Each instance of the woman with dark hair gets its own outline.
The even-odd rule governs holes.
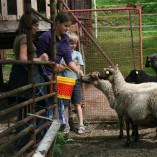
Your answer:
[[[27,60],[27,41],[26,34],[27,30],[28,16],[25,14],[23,14],[20,20],[19,25],[16,31],[17,35],[14,42],[13,47],[14,52],[17,60]],[[34,36],[38,30],[39,28],[39,19],[36,15],[32,14],[31,13],[32,23],[32,36]],[[48,59],[48,57],[46,53],[44,54],[43,55],[39,57],[41,58],[36,58],[36,56],[34,56],[34,59],[32,60],[38,60],[47,61]],[[33,43],[32,41],[32,50],[33,48],[34,55],[36,55],[36,48],[34,44]]]
[[[13,50],[15,54],[15,59],[18,60],[28,60],[27,49],[27,39],[26,35],[27,29],[28,15],[24,14],[23,14],[20,20],[19,25],[16,31],[17,35],[14,41],[13,48]],[[13,65],[10,76],[9,83],[9,89],[15,89],[24,86],[28,84],[28,65],[24,64],[16,65],[18,64],[14,65]],[[39,19],[36,15],[32,14],[31,13],[32,23],[32,36],[34,36],[38,30],[39,28]],[[48,57],[46,53],[42,54],[38,59],[36,56],[36,48],[32,40],[32,48],[34,55],[33,61],[47,61],[48,59]],[[17,95],[17,99],[18,97],[19,101],[22,99],[27,99],[33,96],[27,92],[23,92],[18,94]]]
[[[23,14],[20,20],[19,25],[16,31],[17,34],[15,40],[14,39],[13,50],[15,55],[15,59],[17,60],[21,60],[23,61],[28,60],[27,43],[27,39],[26,35],[27,29],[28,16],[27,14]],[[18,88],[26,85],[29,83],[28,78],[29,69],[27,64],[14,64],[12,67],[8,84],[9,90],[17,89]],[[34,74],[35,72],[34,78],[34,82],[37,83],[41,82],[45,82],[43,75],[44,75],[42,69],[43,67],[40,65],[34,65]],[[28,100],[28,99],[32,98],[32,93],[29,91],[24,91],[16,94],[16,99],[18,103],[21,103]],[[32,26],[32,39],[38,30],[39,28],[39,18],[35,15],[32,12],[31,16]],[[25,134],[15,145],[16,150],[18,150],[22,148],[28,141],[30,137],[30,134]],[[26,106],[24,109],[19,109],[17,117],[17,121],[19,121],[25,118],[26,117],[28,112],[31,112],[30,108]],[[48,57],[46,53],[41,55],[38,59],[36,56],[36,48],[32,41],[32,48],[34,55],[33,61],[48,61]],[[47,94],[46,87],[42,87],[42,93],[38,87],[36,90],[37,91],[36,95],[40,93],[42,95]],[[20,132],[27,127],[28,127],[29,124],[25,124],[16,129],[16,133]],[[34,110],[38,111],[37,106]],[[23,113],[24,115],[21,114]]]

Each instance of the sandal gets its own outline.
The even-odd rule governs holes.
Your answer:
[[[65,126],[64,131],[63,130],[64,134],[69,134],[70,130],[70,126]]]
[[[81,126],[79,126],[78,130],[78,134],[82,134],[85,133],[85,126],[83,125]]]

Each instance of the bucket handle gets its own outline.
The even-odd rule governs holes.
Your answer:
[[[73,69],[72,71],[67,65],[66,67],[67,69],[74,73]]]

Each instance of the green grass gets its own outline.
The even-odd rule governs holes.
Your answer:
[[[3,64],[2,68],[3,72],[3,77],[4,83],[8,82],[11,69],[12,65],[10,64]],[[11,60],[15,59],[15,57],[13,53],[13,50],[11,49],[7,49],[5,53],[5,57],[4,55],[5,59],[13,59]]]
[[[157,1],[155,0],[150,1],[146,0],[100,0],[95,2],[97,2],[97,8],[106,8],[123,7],[130,3],[143,6],[142,7],[142,25],[143,25],[142,29],[143,59],[143,64],[145,64],[146,58],[146,56],[151,54],[153,53],[157,53],[157,35],[156,37],[157,31]],[[122,69],[124,73],[126,73],[130,70],[131,66],[125,62],[125,57],[127,60],[127,57],[122,54],[120,54],[119,50],[122,52],[129,48],[131,37],[126,35],[130,33],[131,32],[124,30],[120,29],[114,30],[109,30],[103,31],[103,28],[104,22],[99,20],[98,18],[100,25],[99,23],[99,28],[98,30],[100,35],[98,39],[96,39],[97,43],[99,43],[99,45],[113,62],[114,63],[120,63],[121,69]],[[118,15],[116,12],[115,16],[111,11],[109,19],[107,15],[108,14],[100,15],[98,13],[98,17],[104,16],[105,20],[105,25],[108,26],[118,26],[122,25],[127,24],[129,23],[121,13]],[[93,60],[92,64],[94,68],[99,65],[101,67],[100,63],[104,61],[103,60],[99,54],[96,55],[99,61],[94,60],[94,56],[95,55],[91,56],[91,52],[89,56],[88,54],[88,61],[90,57]],[[139,34],[139,32],[135,30],[134,30],[134,44],[136,51],[139,46],[138,40]],[[145,68],[144,66],[144,70],[150,74],[153,75],[155,74],[152,68]],[[92,70],[90,63],[88,63],[87,68],[88,70],[88,68]],[[128,49],[128,56],[129,54],[130,56],[132,52]],[[139,58],[138,53],[137,51],[136,54],[137,58]],[[133,62],[130,58],[129,63]],[[116,56],[119,57],[119,60],[116,59]],[[103,64],[106,66],[106,63]],[[117,18],[113,17],[117,16]]]
[[[98,0],[96,1],[97,5],[97,8],[103,8],[105,4],[105,6],[111,6],[109,7],[113,6],[111,7],[115,6],[119,6],[117,7],[122,6],[123,6],[130,3],[133,4],[141,4],[145,6],[145,8],[149,6],[151,3],[151,5],[156,4],[156,0],[151,0],[151,2],[147,0]]]

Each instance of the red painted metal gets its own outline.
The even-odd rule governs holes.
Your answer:
[[[139,16],[139,31],[140,35],[139,33],[140,37],[139,35],[140,41],[140,67],[143,71],[143,50],[142,37],[142,10],[141,6],[138,6]]]

